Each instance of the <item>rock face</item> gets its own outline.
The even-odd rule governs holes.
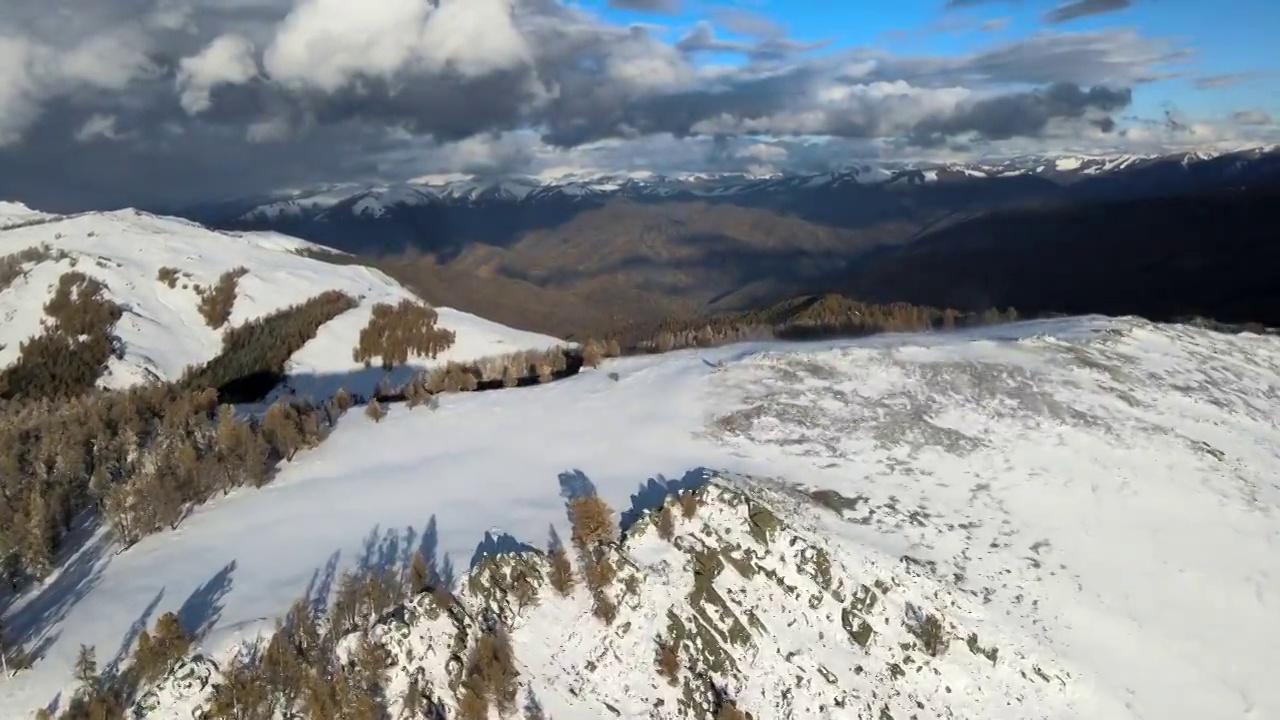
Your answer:
[[[1026,638],[1010,635],[983,614],[982,601],[925,576],[915,564],[874,549],[840,546],[823,538],[822,524],[838,521],[839,496],[802,493],[763,479],[714,475],[703,486],[644,513],[595,558],[608,562],[616,574],[602,592],[616,609],[608,625],[593,613],[594,600],[576,562],[574,587],[563,597],[551,587],[549,557],[531,549],[483,557],[452,593],[419,594],[372,623],[362,634],[386,651],[389,662],[384,685],[392,717],[458,717],[468,656],[486,632],[508,637],[514,653],[521,710],[510,716],[570,718],[717,718],[726,702],[760,719],[1004,717],[1049,718],[1078,716],[1079,690],[1071,672]],[[213,686],[223,681],[217,661],[199,656],[182,664],[137,704],[134,715],[142,720],[202,717]],[[339,654],[350,657],[363,638],[357,632],[341,640]]]

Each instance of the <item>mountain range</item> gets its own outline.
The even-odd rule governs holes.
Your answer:
[[[588,203],[620,198],[654,202],[699,199],[747,203],[766,197],[872,186],[894,187],[1006,178],[1042,178],[1060,186],[1086,185],[1073,191],[1076,198],[1194,189],[1234,179],[1244,182],[1277,172],[1279,148],[1270,146],[1225,153],[1198,151],[1175,154],[1023,157],[988,162],[921,164],[869,164],[825,173],[779,173],[761,176],[738,173],[693,173],[671,176],[650,173],[580,174],[548,180],[518,176],[492,180],[474,178],[370,185],[340,184],[287,193],[272,199],[245,199],[226,204],[223,221],[278,222],[294,219],[334,222],[349,216],[367,219],[386,218],[411,207],[429,205],[493,206],[507,204]],[[225,217],[234,208],[244,210],[236,218]]]
[[[1179,306],[1155,315],[1226,313],[1236,320],[1272,320],[1250,316],[1250,302],[1220,298],[1236,268],[1259,274],[1257,244],[1221,246],[1196,242],[1213,231],[1214,219],[1189,208],[1204,207],[1208,197],[1241,193],[1242,217],[1272,217],[1276,212],[1265,189],[1280,184],[1280,151],[1267,147],[1217,154],[1205,152],[1154,155],[1027,157],[998,162],[925,166],[871,165],[822,174],[575,177],[549,183],[521,177],[492,182],[469,180],[377,186],[332,186],[271,198],[258,198],[182,210],[184,216],[230,230],[275,230],[340,249],[375,264],[435,303],[467,308],[505,323],[559,336],[605,332],[621,323],[652,323],[664,317],[746,309],[800,295],[825,292],[871,292],[876,300],[955,304],[960,311],[1028,302],[1025,292],[1008,292],[1002,284],[1029,278],[1025,269],[1003,271],[987,257],[982,266],[996,270],[973,276],[972,264],[950,262],[943,275],[916,262],[921,253],[940,251],[955,233],[1001,238],[1010,251],[992,257],[1034,256],[1035,241],[1050,235],[1063,266],[1100,266],[1098,251],[1124,253],[1140,265],[1173,248],[1188,248],[1211,261],[1180,258],[1174,263],[1207,265],[1202,287],[1184,291]],[[1121,291],[1117,301],[1091,307],[1087,299],[1100,297],[1091,284],[1076,291],[1030,301],[1037,311],[1148,312],[1152,307]],[[1038,223],[1016,237],[988,230],[1011,213],[1034,214]],[[941,294],[919,292],[925,286],[964,288]],[[1162,222],[1172,213],[1186,222]]]

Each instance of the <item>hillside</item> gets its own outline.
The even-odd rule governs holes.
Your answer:
[[[1224,321],[1280,324],[1280,243],[1276,243],[1276,228],[1280,226],[1280,183],[1231,190],[1133,200],[1065,204],[982,213],[924,233],[910,243],[835,273],[825,288],[873,302],[899,301],[969,310],[1013,306],[1026,314],[1069,313],[1135,314],[1160,320],[1197,315]]]
[[[362,266],[329,263],[305,256],[329,252],[319,246],[276,233],[216,232],[187,221],[132,210],[64,216],[43,215],[14,204],[0,208],[0,253],[9,269],[0,288],[0,369],[17,363],[24,342],[45,332],[50,320],[47,309],[65,275],[76,273],[85,277],[80,283],[101,283],[101,300],[117,309],[119,317],[109,331],[113,347],[97,385],[118,389],[154,380],[178,380],[188,368],[206,363],[223,352],[225,331],[261,320],[329,292],[343,293],[353,304],[321,325],[311,338],[290,357],[284,370],[301,385],[321,379],[340,381],[354,392],[368,393],[383,374],[377,366],[368,371],[351,357],[376,305],[420,302],[414,294],[379,271]],[[466,312],[439,306],[435,325],[455,334],[452,344],[434,357],[410,357],[409,367],[554,346],[556,338],[513,329]]]
[[[601,369],[544,386],[443,396],[432,409],[396,406],[379,422],[348,414],[318,448],[301,451],[264,489],[234,491],[195,510],[177,532],[153,534],[117,555],[112,537],[99,531],[42,586],[18,599],[4,614],[5,624],[40,655],[33,668],[0,682],[0,705],[23,714],[50,703],[66,707],[79,645],[95,645],[100,663],[129,656],[140,630],[172,610],[195,636],[200,657],[181,663],[140,705],[140,718],[186,718],[232,670],[231,647],[270,631],[296,597],[341,604],[329,595],[347,569],[408,569],[416,549],[428,560],[431,578],[451,581],[454,601],[429,593],[363,620],[336,645],[342,653],[389,652],[390,664],[375,682],[395,709],[408,689],[452,713],[465,690],[462,659],[500,625],[509,633],[520,703],[530,694],[555,719],[705,716],[725,699],[758,718],[954,717],[1197,720],[1207,717],[1271,717],[1280,707],[1267,658],[1280,639],[1272,619],[1280,609],[1278,528],[1277,339],[1090,316],[930,334],[890,334],[856,340],[742,345],[607,361]],[[621,513],[598,531],[622,539],[600,547],[618,573],[602,590],[617,606],[608,626],[583,580],[567,598],[547,590],[547,561],[529,550],[546,547],[549,523],[569,542],[566,501],[594,493]],[[698,506],[689,517],[673,498],[671,540],[663,539],[660,508],[667,494],[695,489]],[[515,578],[533,583],[537,603],[517,601]],[[664,646],[676,654],[673,684],[659,670]]]

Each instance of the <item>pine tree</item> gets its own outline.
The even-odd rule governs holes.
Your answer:
[[[574,583],[572,567],[563,544],[552,526],[549,533],[548,549],[547,553],[550,565],[550,582],[554,590],[561,596],[567,596],[572,590]]]
[[[420,551],[415,551],[411,563],[409,572],[408,589],[409,594],[415,596],[425,591],[431,581],[429,568],[425,559]]]
[[[366,417],[372,420],[376,423],[380,422],[387,414],[383,407],[375,398],[371,398],[366,407],[365,413]]]
[[[612,541],[616,538],[616,530],[613,518],[613,511],[595,492],[569,500],[569,514],[572,525],[572,541],[581,551],[591,549],[598,545]]]
[[[75,677],[87,695],[97,691],[99,679],[95,647],[81,644],[74,669]]]
[[[669,505],[664,503],[657,516],[657,530],[659,537],[665,540],[671,540],[674,534],[674,526],[673,515]]]
[[[34,483],[29,496],[27,517],[26,550],[24,554],[24,562],[29,572],[38,577],[44,577],[52,569],[53,561],[52,553],[55,545],[54,531],[45,496],[46,490],[38,483]]]

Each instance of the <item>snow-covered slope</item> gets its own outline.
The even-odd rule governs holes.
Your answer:
[[[36,223],[56,217],[56,216],[34,210],[21,203],[0,201],[0,230],[22,225]]]
[[[725,470],[702,511],[677,525],[678,544],[657,540],[651,530],[624,541],[622,551],[641,581],[608,631],[588,614],[586,597],[544,600],[516,620],[516,658],[551,715],[562,720],[613,717],[641,718],[657,699],[679,702],[654,676],[651,640],[675,618],[705,617],[712,635],[738,617],[749,631],[722,644],[745,708],[760,718],[854,718],[885,709],[894,717],[1047,718],[1186,720],[1280,717],[1280,689],[1271,678],[1280,632],[1280,368],[1280,344],[1275,337],[1234,336],[1126,319],[1085,318],[1026,323],[950,334],[888,335],[855,341],[741,346],[612,361],[599,371],[532,388],[444,396],[436,410],[395,407],[380,424],[354,413],[317,449],[302,453],[265,489],[240,491],[196,510],[177,532],[148,537],[118,556],[100,535],[41,589],[23,598],[5,616],[44,652],[36,667],[0,684],[0,706],[23,714],[67,691],[78,644],[97,645],[100,661],[127,652],[138,627],[179,608],[207,631],[200,644],[216,661],[230,645],[268,631],[293,598],[326,587],[325,578],[361,564],[402,565],[417,547],[461,576],[490,549],[543,544],[549,522],[568,538],[561,491],[592,483],[615,508],[651,507],[666,489],[702,481],[704,466]],[[417,613],[395,629],[399,683],[413,668],[442,672],[422,651],[448,640],[438,621]],[[699,613],[689,594],[697,548],[720,555],[753,549],[754,573],[734,559],[696,582],[710,582],[725,604]],[[932,659],[911,648],[907,628],[922,612],[939,614],[955,637],[947,653]],[[166,687],[165,703],[150,718],[176,717],[190,709]],[[876,633],[868,649],[849,634],[864,618]],[[814,578],[815,549],[828,555],[830,581]],[[880,605],[868,610],[863,585],[877,589]],[[766,546],[750,538],[762,526],[770,535]],[[747,505],[768,507],[777,527]],[[973,653],[997,648],[994,662]]]
[[[127,309],[114,330],[125,347],[123,359],[112,359],[101,385],[118,388],[150,379],[176,380],[188,366],[208,361],[221,350],[222,329],[212,329],[200,314],[196,286],[211,287],[223,272],[242,266],[249,272],[239,279],[229,326],[239,325],[335,289],[360,300],[360,305],[322,327],[315,339],[296,354],[287,370],[302,390],[331,390],[344,383],[352,391],[368,392],[381,376],[381,371],[365,372],[350,356],[376,302],[396,303],[414,295],[381,272],[361,266],[331,264],[299,255],[300,251],[324,248],[278,233],[215,232],[188,221],[129,210],[61,217],[36,213],[21,206],[0,206],[0,257],[46,245],[55,253],[48,261],[24,265],[25,274],[0,292],[0,367],[14,363],[22,341],[40,332],[44,306],[63,274],[74,269],[104,282],[110,298]],[[434,361],[413,360],[417,366],[548,347],[558,344],[556,338],[520,331],[448,308],[438,308],[438,324],[457,333],[456,344]],[[161,268],[174,268],[182,274],[172,288],[159,278]]]

